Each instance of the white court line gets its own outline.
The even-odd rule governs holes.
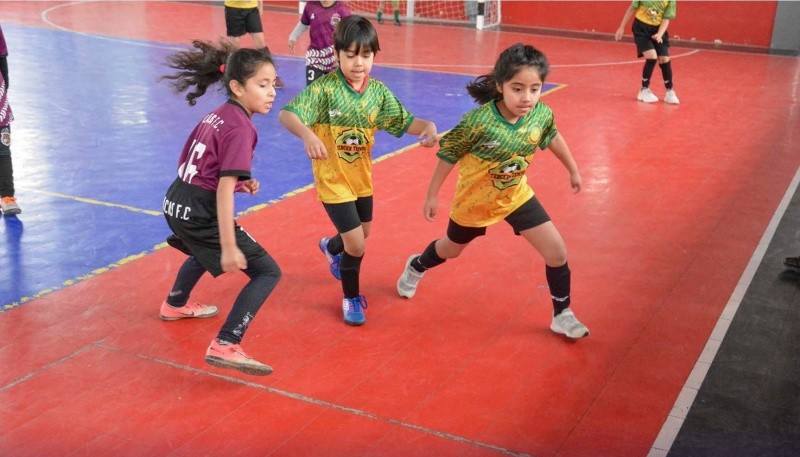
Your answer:
[[[40,16],[42,21],[56,29],[83,36],[95,38],[118,43],[130,44],[138,46],[172,50],[185,50],[186,46],[169,46],[120,38],[116,38],[76,31],[59,25],[47,18],[48,14],[59,9],[94,2],[84,1],[76,1],[51,7],[43,10]],[[461,65],[437,64],[424,64],[381,62],[380,66],[406,68],[416,68],[429,69],[434,72],[436,68],[455,68],[467,70],[472,69],[484,69],[492,65],[481,65],[477,64]],[[579,68],[613,66],[622,65],[641,64],[642,60],[626,60],[624,61],[574,64],[551,64],[550,68]],[[690,56],[698,53],[702,50],[696,49],[691,51],[680,54],[669,56],[673,59]],[[304,59],[304,57],[295,57],[273,54],[273,57],[290,60],[297,59]]]
[[[498,446],[471,439],[392,418],[383,416],[363,410],[342,405],[273,387],[263,384],[213,372],[208,371],[182,364],[137,353],[131,354],[118,347],[114,347],[104,344],[102,340],[97,340],[81,347],[67,355],[30,372],[0,387],[0,392],[7,391],[50,369],[58,366],[86,352],[92,348],[98,348],[128,355],[132,355],[141,359],[197,374],[216,378],[227,382],[261,390],[266,392],[320,407],[326,408],[399,427],[412,430],[444,439],[489,450],[504,455],[515,457],[532,457],[528,454],[514,451]]]
[[[727,304],[723,310],[709,338],[694,367],[676,400],[670,413],[655,440],[647,457],[666,457],[684,422],[690,409],[733,319],[772,240],[776,230],[800,183],[800,167],[796,173],[785,194],[766,229]]]

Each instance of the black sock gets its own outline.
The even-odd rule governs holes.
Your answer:
[[[651,78],[657,61],[656,59],[646,59],[643,69],[642,76],[642,88],[648,88],[650,83]]]
[[[342,253],[344,249],[343,242],[341,235],[338,232],[334,237],[330,238],[329,243],[328,241],[327,249],[330,254],[335,255]]]
[[[554,267],[546,266],[546,276],[551,295],[554,311],[554,316],[558,315],[564,310],[569,307],[570,303],[571,273],[567,263],[559,267]]]
[[[436,241],[432,241],[426,248],[423,253],[411,262],[412,267],[419,272],[424,272],[428,269],[435,267],[445,262],[447,260],[441,258],[436,252],[435,247]]]
[[[673,89],[672,71],[671,66],[671,60],[665,63],[659,64],[663,77],[666,89],[669,90]]]
[[[11,155],[0,155],[0,197],[11,197],[15,196],[12,161]]]
[[[360,295],[359,277],[360,271],[360,267],[363,257],[353,257],[344,250],[340,266],[341,279],[344,296],[346,298],[354,298]]]

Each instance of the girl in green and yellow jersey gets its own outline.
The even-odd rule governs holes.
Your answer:
[[[482,105],[464,115],[458,125],[442,137],[437,155],[440,159],[430,182],[424,208],[424,216],[431,221],[437,214],[437,195],[446,177],[458,163],[459,171],[446,236],[430,243],[421,255],[411,255],[397,284],[399,296],[412,298],[425,271],[461,254],[472,240],[485,234],[487,227],[503,220],[510,224],[515,233],[525,238],[545,259],[546,275],[554,308],[551,330],[572,338],[582,338],[590,333],[570,309],[570,273],[564,241],[527,182],[526,171],[537,149],[549,148],[569,172],[570,186],[577,192],[581,189],[582,180],[567,143],[556,128],[552,111],[539,100],[549,66],[545,56],[531,45],[515,44],[501,53],[491,74],[481,76],[467,86],[469,94]]]
[[[635,16],[632,28],[633,35],[637,50],[637,56],[645,58],[642,76],[642,86],[637,96],[637,100],[647,103],[658,102],[658,98],[649,88],[652,75],[657,62],[660,66],[666,89],[664,101],[670,104],[680,104],[674,89],[672,69],[669,54],[669,38],[668,27],[670,23],[676,17],[676,0],[644,1],[634,0],[624,16],[622,22],[615,35],[616,41],[620,40],[624,33],[624,29],[631,16]]]

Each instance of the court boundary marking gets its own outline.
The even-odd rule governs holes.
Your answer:
[[[164,365],[176,369],[217,379],[255,389],[311,405],[352,415],[392,426],[414,431],[439,438],[488,450],[504,455],[516,457],[533,457],[531,454],[520,452],[447,432],[411,423],[359,409],[274,387],[261,383],[198,368],[168,360],[133,352],[129,352],[120,347],[115,347],[104,343],[102,339],[88,343],[69,354],[41,366],[0,387],[0,392],[5,392],[33,378],[39,374],[73,359],[96,348],[131,357],[135,357],[146,361]]]
[[[154,44],[158,42],[143,42],[139,40],[112,37],[74,30],[60,25],[52,21],[47,17],[49,13],[63,8],[96,2],[80,0],[53,6],[43,10],[40,14],[40,19],[46,24],[56,29],[69,33],[126,44],[172,50],[185,50],[188,46],[178,46],[162,44]],[[485,69],[492,65],[472,65],[422,64],[383,62],[377,66],[412,69],[420,68],[424,71],[471,76],[478,76],[471,73],[463,73],[431,69],[439,67],[448,68],[478,69]],[[642,59],[610,62],[567,64],[550,64],[550,68],[582,68],[642,64]],[[288,60],[304,60],[305,56],[291,56],[273,53],[273,57]],[[686,57],[702,52],[700,49],[694,49],[688,52],[670,56],[671,59]],[[561,39],[575,39],[587,41],[598,41],[584,38],[557,37]],[[217,6],[188,3],[192,5],[206,8]],[[272,11],[276,14],[295,14],[279,11]],[[517,32],[504,32],[508,33],[519,33]]]
[[[735,315],[761,263],[783,217],[800,184],[800,168],[798,168],[783,197],[775,211],[746,267],[732,293],[692,370],[689,375],[661,429],[656,437],[647,457],[666,457],[678,435],[724,339]]]

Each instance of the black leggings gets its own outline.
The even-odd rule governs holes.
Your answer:
[[[225,322],[217,335],[220,340],[236,344],[240,343],[248,326],[279,281],[281,274],[281,270],[275,261],[268,254],[253,260],[249,260],[247,268],[243,270],[248,276],[250,280],[239,293]],[[195,257],[189,256],[181,267],[167,301],[171,306],[181,306],[185,305],[192,290],[206,270]]]

